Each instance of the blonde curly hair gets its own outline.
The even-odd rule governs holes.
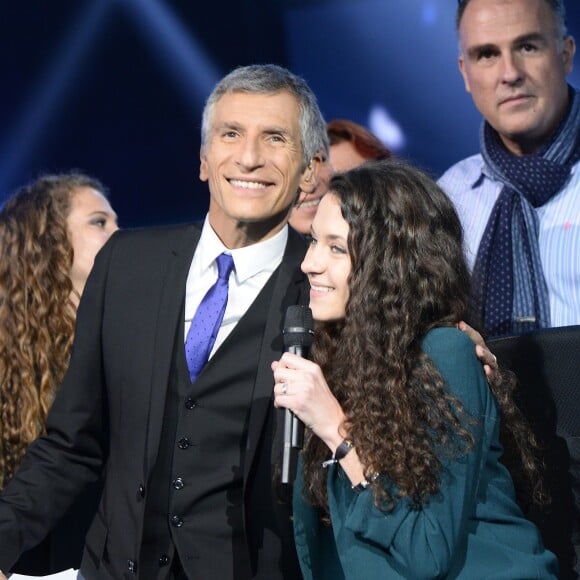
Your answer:
[[[72,199],[78,188],[90,187],[106,195],[106,190],[100,182],[83,174],[75,173],[43,176],[21,189],[8,200],[0,212],[0,490],[4,487],[15,473],[29,444],[44,431],[45,421],[56,391],[68,365],[73,340],[76,308],[71,298],[73,287],[70,276],[74,256],[67,225]]]

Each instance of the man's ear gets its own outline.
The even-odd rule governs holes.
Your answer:
[[[573,68],[573,64],[575,52],[576,48],[574,39],[571,35],[564,38],[563,45],[562,56],[563,58],[564,68],[566,75],[570,74]]]
[[[308,194],[314,192],[318,184],[319,179],[318,175],[321,163],[321,159],[319,155],[315,155],[309,162],[302,175],[299,187],[301,191]]]
[[[463,79],[466,92],[470,93],[470,87],[467,73],[465,69],[465,63],[464,58],[462,54],[460,54],[458,58],[458,67]]]
[[[209,177],[209,173],[207,163],[206,155],[203,146],[200,149],[200,168],[199,177],[201,181],[207,181]]]

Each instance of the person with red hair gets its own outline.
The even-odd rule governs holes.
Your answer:
[[[341,172],[349,170],[369,160],[382,160],[392,156],[391,151],[371,132],[367,128],[352,121],[343,119],[336,119],[327,124],[328,143],[323,145],[317,155],[319,162],[318,167],[309,190],[302,190],[290,217],[289,222],[292,227],[302,234],[309,236],[311,224],[321,199],[327,191],[329,182],[333,172]]]
[[[327,124],[327,132],[330,144],[330,163],[335,172],[343,172],[358,166],[369,160],[383,160],[392,156],[392,152],[370,131],[365,127],[352,121],[344,119],[334,119]]]

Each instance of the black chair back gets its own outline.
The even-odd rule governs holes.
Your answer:
[[[546,446],[546,480],[552,499],[551,505],[541,509],[523,497],[517,497],[528,518],[538,525],[546,546],[557,555],[560,563],[560,579],[580,578],[580,325],[542,330],[523,335],[490,340],[488,346],[497,357],[499,364],[515,373],[519,383],[517,399],[520,407],[529,420],[536,435]]]

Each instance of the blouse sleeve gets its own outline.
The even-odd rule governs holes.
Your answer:
[[[376,509],[370,489],[358,494],[352,491],[347,477],[335,477],[330,480],[329,502],[332,518],[343,521],[345,529],[359,539],[383,550],[394,569],[404,570],[404,576],[416,578],[434,578],[446,575],[457,550],[466,543],[468,519],[474,513],[480,475],[489,441],[485,434],[494,429],[497,415],[495,405],[480,364],[476,357],[473,343],[462,332],[449,328],[432,330],[424,341],[423,348],[442,374],[448,388],[463,404],[468,413],[479,421],[473,430],[475,444],[467,455],[444,464],[439,493],[422,506],[415,506],[405,499],[399,501],[391,512],[387,513]]]

